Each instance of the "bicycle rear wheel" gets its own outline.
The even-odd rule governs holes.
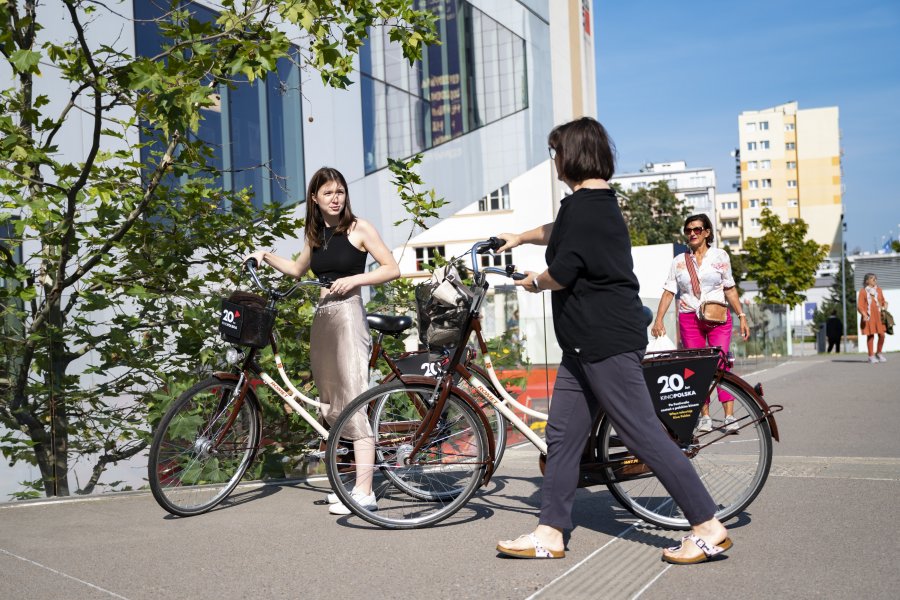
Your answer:
[[[154,498],[169,513],[179,516],[192,516],[206,512],[225,499],[239,482],[253,459],[260,437],[259,411],[249,395],[239,402],[235,399],[236,382],[212,377],[197,384],[182,394],[168,410],[157,427],[149,453],[148,478]]]
[[[343,411],[329,433],[326,456],[326,465],[331,486],[342,502],[354,513],[369,522],[389,529],[407,529],[431,526],[453,515],[473,496],[481,484],[489,458],[488,438],[479,414],[466,402],[453,395],[448,398],[437,425],[433,428],[419,453],[410,455],[417,441],[416,434],[430,410],[433,387],[424,385],[405,385],[401,382],[392,382],[368,390]],[[362,472],[357,470],[355,460],[346,449],[357,435],[361,419],[367,419],[372,428],[375,442],[375,462],[372,487],[377,499],[377,509],[361,506],[351,495]]]
[[[742,512],[758,495],[765,483],[770,469],[772,457],[772,443],[771,430],[760,409],[751,396],[730,382],[722,381],[710,396],[710,415],[713,420],[713,430],[707,433],[695,432],[693,443],[684,450],[718,508],[715,516],[723,522]],[[638,517],[657,526],[670,529],[689,529],[690,525],[680,509],[660,482],[644,464],[632,464],[606,469],[609,478],[633,477],[628,480],[608,485],[609,490],[621,505]],[[596,461],[603,462],[622,460],[633,456],[617,436],[614,427],[607,418],[602,420],[596,433]],[[734,415],[741,429],[733,435],[724,431],[724,408],[718,397],[724,391],[734,397]]]

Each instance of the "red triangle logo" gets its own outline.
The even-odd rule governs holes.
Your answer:
[[[687,379],[696,373],[689,368],[685,368],[684,371],[684,379]]]
[[[235,310],[234,313],[235,318],[241,317],[240,316],[240,312],[237,310]]]

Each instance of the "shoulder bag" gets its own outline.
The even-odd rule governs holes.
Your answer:
[[[728,311],[728,307],[725,302],[710,300],[702,301],[702,295],[701,288],[693,257],[690,252],[685,252],[685,263],[690,276],[693,292],[696,297],[701,300],[697,315],[700,320],[711,325],[719,325],[727,322]]]

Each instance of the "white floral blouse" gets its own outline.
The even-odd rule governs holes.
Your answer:
[[[676,295],[680,292],[682,302],[678,303],[679,311],[684,313],[695,312],[699,307],[701,301],[711,300],[725,302],[724,291],[735,286],[729,256],[724,250],[712,246],[707,249],[702,265],[697,266],[697,273],[700,283],[701,297],[697,298],[693,293],[690,275],[685,262],[686,257],[695,260],[689,251],[673,258],[669,276],[662,288]]]

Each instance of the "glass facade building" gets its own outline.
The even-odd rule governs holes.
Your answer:
[[[417,4],[437,14],[441,44],[426,48],[422,60],[410,65],[396,45],[390,44],[385,32],[370,31],[370,37],[360,52],[360,85],[362,97],[363,134],[365,173],[371,173],[386,166],[388,158],[403,158],[444,143],[528,107],[528,97],[525,40],[464,0],[420,0]]]

